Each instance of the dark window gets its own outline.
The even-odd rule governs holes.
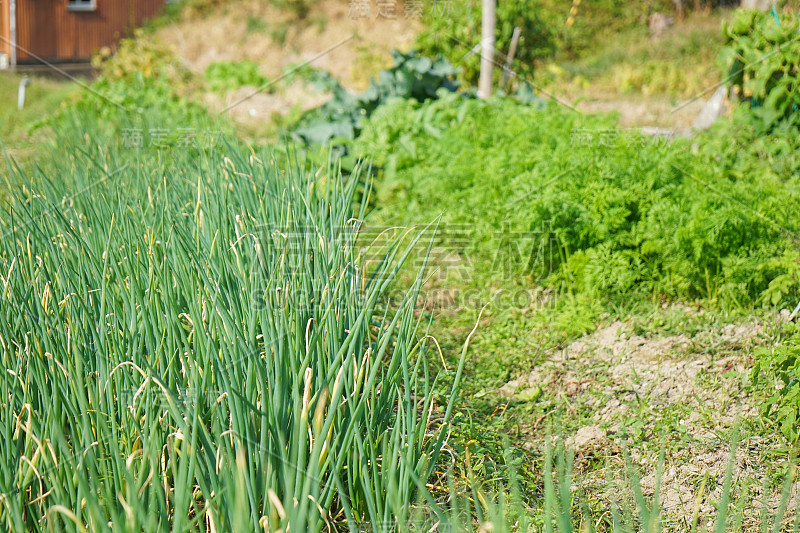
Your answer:
[[[96,11],[96,0],[68,0],[68,11]]]

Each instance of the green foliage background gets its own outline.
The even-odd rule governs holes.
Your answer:
[[[566,25],[573,3],[550,0],[501,0],[497,2],[496,60],[500,66],[505,63],[505,55],[509,49],[514,27],[521,27],[521,36],[514,63],[514,70],[527,79],[533,76],[537,62],[555,57],[576,58],[595,48],[597,43],[614,35],[618,30],[645,23],[649,14],[655,11],[669,11],[671,3],[659,0],[633,3],[620,0],[605,0],[579,3],[573,25]],[[426,55],[441,55],[462,70],[463,79],[472,85],[478,81],[480,52],[467,55],[481,39],[481,1],[467,0],[463,2],[432,2],[424,12],[425,26],[417,39],[417,46]]]

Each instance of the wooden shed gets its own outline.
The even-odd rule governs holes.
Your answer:
[[[111,45],[145,20],[154,17],[167,0],[0,0],[0,66],[39,63],[43,60],[50,62],[87,61],[101,47]]]

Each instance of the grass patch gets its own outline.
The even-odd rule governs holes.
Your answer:
[[[0,105],[0,138],[8,154],[21,162],[26,161],[35,154],[35,148],[48,138],[41,132],[32,132],[35,124],[51,114],[83,89],[74,83],[59,81],[41,77],[33,77],[26,91],[25,107],[20,111],[17,106],[18,87],[23,76],[15,74],[4,74],[0,79],[0,91],[4,96]]]
[[[576,86],[586,90],[590,85],[593,93],[638,93],[646,96],[661,95],[676,97],[690,97],[700,93],[719,80],[719,70],[716,64],[716,58],[724,42],[724,37],[720,30],[722,21],[733,17],[728,11],[720,10],[712,16],[695,13],[678,22],[662,37],[652,41],[645,25],[621,29],[609,44],[590,51],[578,60],[563,59],[557,62],[558,68],[543,69],[542,77],[571,94]]]

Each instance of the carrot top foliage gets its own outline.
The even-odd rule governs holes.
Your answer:
[[[564,292],[580,294],[614,304],[652,299],[711,302],[726,307],[751,306],[761,302],[789,304],[798,288],[792,252],[797,241],[797,175],[759,162],[757,148],[765,145],[741,135],[714,142],[703,141],[695,154],[689,140],[650,137],[637,130],[620,129],[611,118],[585,116],[553,105],[542,110],[509,100],[465,101],[455,96],[424,104],[400,100],[375,112],[356,144],[355,154],[370,155],[383,170],[378,191],[379,218],[417,220],[444,212],[443,223],[468,224],[475,236],[467,250],[475,264],[476,277],[487,279],[497,275],[509,240],[524,243],[524,254],[513,260],[517,276]]]

